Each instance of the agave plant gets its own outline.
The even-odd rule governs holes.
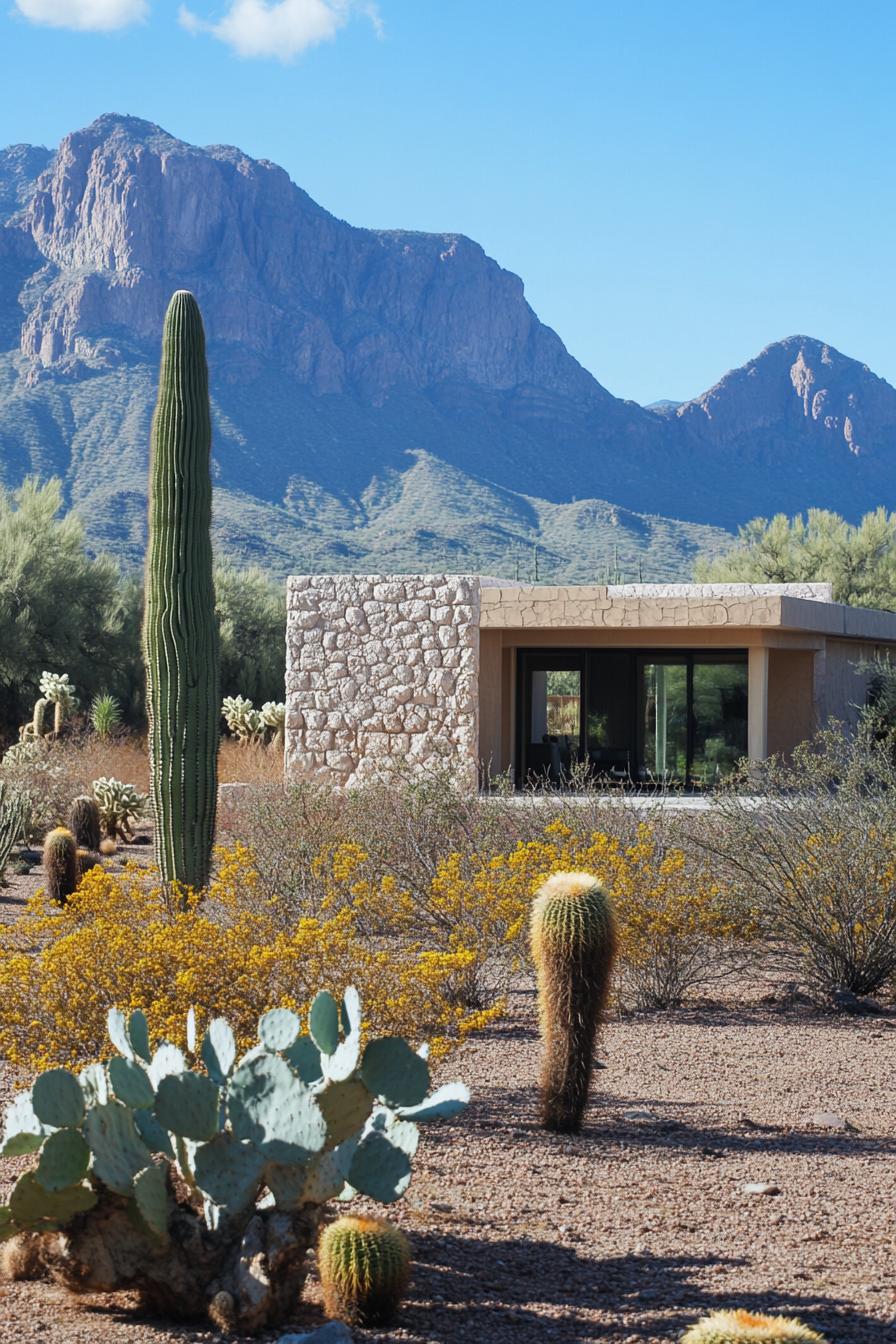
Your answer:
[[[396,1036],[370,1040],[362,1050],[360,996],[349,987],[340,1005],[328,992],[319,993],[311,1007],[306,1035],[296,1014],[280,1007],[262,1015],[258,1043],[238,1060],[234,1034],[224,1018],[211,1020],[198,1050],[193,1015],[187,1023],[187,1054],[164,1040],[152,1048],[145,1014],[110,1011],[107,1027],[117,1053],[107,1065],[91,1064],[77,1076],[66,1069],[50,1069],[8,1106],[1,1156],[39,1155],[36,1167],[20,1175],[0,1216],[0,1240],[18,1238],[19,1262],[81,1293],[136,1291],[151,1310],[184,1319],[206,1316],[219,1328],[249,1333],[280,1324],[293,1313],[304,1282],[306,1257],[326,1202],[363,1195],[387,1205],[401,1198],[408,1186],[421,1123],[462,1111],[470,1095],[460,1082],[443,1086],[431,1095],[427,1058]]]
[[[101,739],[106,739],[121,724],[122,718],[120,702],[114,695],[105,692],[95,696],[90,706],[90,718],[93,729]]]

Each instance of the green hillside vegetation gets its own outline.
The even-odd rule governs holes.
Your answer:
[[[701,582],[831,582],[835,600],[846,604],[892,610],[896,609],[896,514],[880,508],[865,515],[857,525],[851,524],[835,513],[817,508],[792,518],[780,513],[770,520],[758,517],[741,528],[734,546],[722,553],[698,558],[694,576]]]
[[[109,557],[91,555],[83,523],[75,513],[63,513],[61,486],[55,479],[41,486],[32,477],[16,492],[0,490],[0,745],[14,739],[19,725],[31,714],[42,671],[68,672],[83,710],[97,693],[114,693],[129,724],[142,727],[144,712],[144,671],[140,640],[143,605],[142,577]],[[243,694],[260,702],[284,699],[286,603],[284,587],[257,568],[239,569],[219,563],[215,576],[218,621],[220,626],[222,695]]]
[[[419,445],[445,431],[423,399],[394,397],[382,411],[382,432],[389,449],[380,454],[378,471],[369,466],[369,416],[347,398],[315,399],[314,413],[295,420],[295,392],[288,408],[281,389],[265,384],[247,404],[227,381],[227,369],[219,367],[214,405],[215,543],[220,558],[242,565],[257,564],[279,580],[291,572],[314,571],[455,569],[480,571],[507,577],[534,578],[538,547],[538,577],[547,581],[678,580],[688,577],[698,554],[719,555],[732,541],[722,528],[634,512],[597,499],[555,503],[493,484],[486,478],[491,445],[478,439],[471,424],[464,457],[481,464],[482,475],[451,464]],[[20,379],[21,359],[0,357],[0,485],[16,486],[26,474],[61,478],[66,502],[89,522],[87,545],[93,553],[107,552],[131,568],[141,567],[145,544],[147,446],[155,373],[149,361],[111,369],[92,368],[62,382],[44,378],[31,385]],[[272,428],[283,447],[272,469],[270,453],[255,446],[270,443]],[[301,462],[302,475],[289,471]]]

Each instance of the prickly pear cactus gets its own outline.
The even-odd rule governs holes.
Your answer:
[[[824,1337],[795,1318],[763,1315],[739,1309],[730,1311],[718,1311],[710,1314],[688,1329],[682,1337],[681,1344],[826,1344]]]
[[[201,1041],[196,1040],[194,1018],[188,1024],[189,1054],[163,1040],[152,1047],[145,1014],[110,1011],[107,1028],[116,1053],[106,1065],[91,1064],[78,1075],[61,1068],[43,1074],[7,1108],[1,1156],[37,1155],[37,1166],[21,1175],[0,1215],[0,1241],[17,1236],[35,1241],[31,1262],[78,1292],[137,1291],[153,1310],[184,1319],[207,1313],[215,1324],[249,1333],[280,1324],[294,1311],[323,1204],[363,1194],[384,1204],[398,1200],[408,1187],[421,1123],[460,1112],[470,1097],[462,1083],[447,1084],[431,1094],[427,1060],[398,1037],[362,1042],[360,997],[349,987],[341,1003],[323,991],[312,1005],[306,1034],[296,1013],[276,1008],[259,1019],[259,1043],[238,1060],[234,1034],[224,1018],[211,1020]]]

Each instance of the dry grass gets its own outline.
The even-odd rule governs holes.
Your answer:
[[[275,750],[268,746],[254,745],[242,745],[232,738],[222,738],[220,746],[218,761],[218,783],[243,783],[263,785],[283,783],[284,762],[282,749]]]

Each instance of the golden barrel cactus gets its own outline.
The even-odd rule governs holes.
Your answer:
[[[757,1314],[741,1309],[711,1313],[689,1328],[682,1337],[681,1344],[826,1344],[824,1337],[795,1318]]]

